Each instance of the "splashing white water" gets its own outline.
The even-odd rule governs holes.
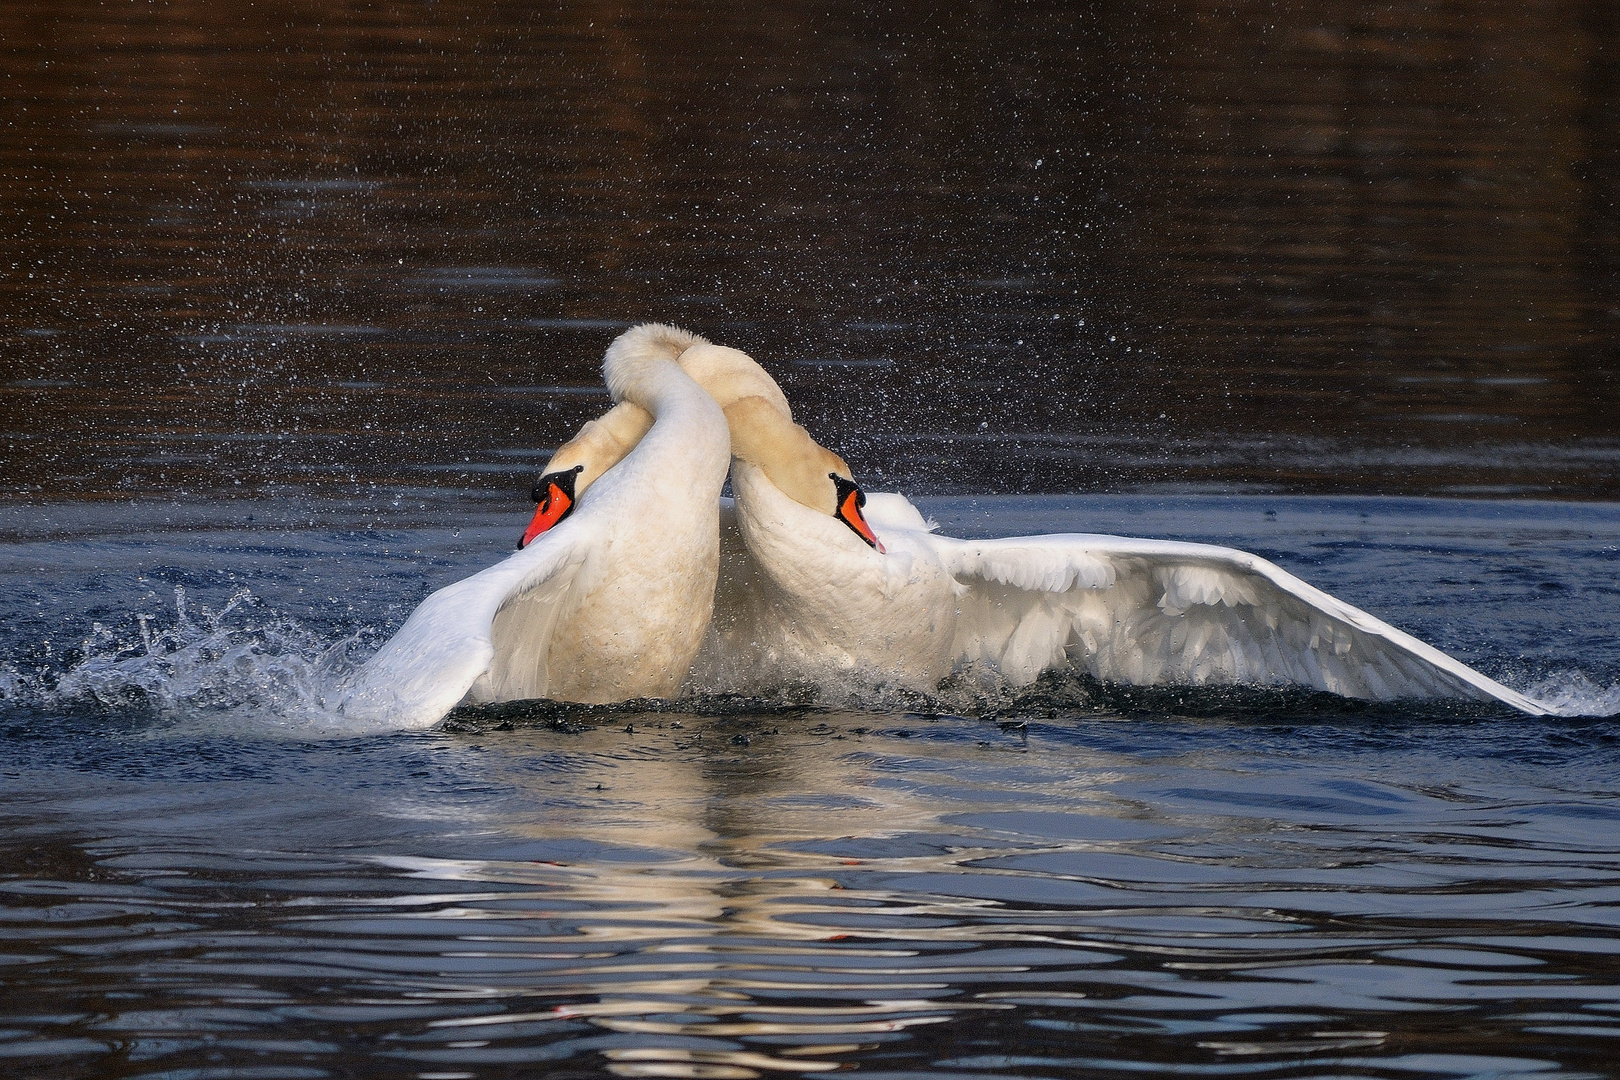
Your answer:
[[[1602,687],[1585,674],[1577,671],[1562,671],[1553,673],[1531,685],[1526,691],[1529,696],[1558,716],[1589,717],[1606,717],[1620,715],[1620,683]]]
[[[216,612],[200,604],[193,610],[183,586],[174,587],[174,620],[144,612],[133,616],[135,639],[121,639],[113,629],[96,622],[80,646],[81,658],[63,670],[27,672],[0,661],[0,701],[50,709],[86,704],[149,711],[170,720],[227,725],[247,735],[354,735],[382,729],[383,725],[363,725],[334,711],[347,675],[358,667],[354,654],[368,633],[361,629],[334,641],[264,607],[249,590],[238,590]],[[950,678],[932,694],[922,694],[843,674],[764,693],[753,683],[742,687],[724,681],[688,687],[689,692],[735,693],[742,689],[767,702],[775,699],[862,710],[945,710],[973,716],[1012,705],[1017,694],[993,673],[970,669]],[[1603,717],[1620,715],[1620,684],[1603,686],[1581,671],[1556,671],[1527,686],[1525,692],[1558,716]]]
[[[290,619],[265,611],[250,590],[238,590],[216,611],[200,605],[192,612],[184,586],[175,586],[175,622],[163,627],[164,616],[147,613],[133,615],[139,640],[121,639],[115,630],[96,622],[82,644],[82,657],[64,671],[25,673],[10,665],[0,668],[0,699],[52,709],[92,703],[106,707],[146,709],[170,719],[228,715],[249,727],[271,732],[354,731],[325,704],[344,674],[355,665],[349,653],[363,635],[357,631],[333,643]]]

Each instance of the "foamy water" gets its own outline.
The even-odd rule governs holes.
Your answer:
[[[49,711],[86,705],[137,711],[191,727],[209,719],[241,734],[352,735],[387,729],[346,719],[336,708],[347,679],[360,665],[379,635],[376,627],[364,626],[334,640],[270,609],[247,588],[232,593],[218,609],[191,609],[184,586],[175,586],[171,611],[133,613],[136,635],[132,641],[96,620],[65,668],[24,673],[10,662],[0,663],[0,701]],[[753,699],[762,709],[791,704],[878,711],[917,710],[983,715],[1040,703],[1108,700],[1107,690],[1078,670],[1053,674],[1032,690],[1015,691],[991,671],[967,671],[953,677],[931,694],[887,688],[840,674],[819,685],[794,685]],[[1620,683],[1601,685],[1581,670],[1554,671],[1519,688],[1557,716],[1600,717],[1620,715]],[[1226,690],[1211,689],[1201,693],[1212,703],[1231,697]],[[731,687],[705,686],[706,694],[736,693]],[[1301,695],[1274,691],[1279,703]],[[1268,692],[1254,691],[1251,698],[1258,703]]]
[[[49,709],[86,705],[143,710],[172,721],[206,714],[275,731],[364,731],[331,710],[344,680],[428,591],[504,557],[505,522],[491,525],[403,531],[277,530],[270,545],[254,530],[18,543],[8,552],[12,573],[28,573],[30,559],[45,561],[65,617],[39,641],[15,640],[0,666],[0,695],[13,704]],[[924,501],[956,534],[973,536],[1075,529],[1208,540],[1239,545],[1276,559],[1307,579],[1447,649],[1564,717],[1620,714],[1613,584],[1607,576],[1620,534],[1620,514],[1603,505],[1450,502],[1188,497],[1152,498],[954,499]],[[823,685],[787,687],[761,704],[786,702],[874,710],[919,708],[983,715],[1019,699],[990,673],[963,672],[927,696],[831,677]],[[73,617],[72,600],[90,603],[121,594],[130,600]],[[1481,581],[1500,580],[1499,596],[1482,595]],[[1083,681],[1071,674],[1069,696],[1088,693]],[[31,665],[16,659],[27,650],[40,658]],[[309,566],[326,566],[306,581]]]

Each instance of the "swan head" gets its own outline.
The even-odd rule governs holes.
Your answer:
[[[834,516],[852,530],[866,543],[881,554],[886,550],[865,519],[863,509],[866,503],[866,494],[851,478],[840,475],[836,472],[829,472],[829,478],[835,484],[835,497],[837,505]]]
[[[520,550],[571,514],[576,506],[579,493],[576,489],[579,476],[584,472],[584,465],[577,464],[571,468],[546,472],[531,491],[531,498],[538,504],[536,512],[517,545]]]
[[[843,459],[815,442],[806,430],[785,417],[775,403],[763,396],[744,396],[723,407],[731,433],[733,457],[757,466],[777,489],[796,502],[840,520],[866,544],[881,554],[885,549],[862,513],[866,498]]]
[[[733,456],[757,465],[777,488],[800,504],[823,512],[843,522],[866,544],[881,553],[885,550],[861,512],[866,500],[843,459],[815,442],[803,428],[793,423],[790,405],[777,383],[761,365],[739,350],[702,341],[686,349],[679,357],[680,366],[721,405],[730,428]]]
[[[520,550],[572,514],[586,490],[633,449],[652,426],[653,416],[634,403],[624,402],[615,406],[599,419],[587,422],[573,439],[559,448],[545,467],[531,494],[538,509],[517,545]]]
[[[758,466],[772,484],[794,501],[840,520],[866,544],[881,554],[885,549],[863,516],[866,499],[844,459],[816,443],[793,419],[788,401],[775,380],[747,354],[656,323],[629,330],[610,347],[605,369],[616,399],[623,390],[615,384],[643,353],[670,356],[721,406],[730,429],[733,456]],[[630,452],[650,430],[654,417],[635,403],[622,400],[599,419],[587,422],[575,437],[556,451],[532,493],[538,509],[518,545],[520,549],[571,515],[588,488]]]

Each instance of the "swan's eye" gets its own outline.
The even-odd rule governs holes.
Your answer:
[[[520,550],[572,513],[577,501],[575,494],[575,480],[585,466],[579,465],[571,469],[548,474],[542,477],[531,492],[531,496],[538,504],[536,512],[517,546]]]
[[[836,507],[834,516],[841,520],[865,542],[881,554],[886,550],[866,521],[862,509],[866,502],[866,495],[854,482],[835,473],[829,473],[829,478],[833,480],[836,488]]]

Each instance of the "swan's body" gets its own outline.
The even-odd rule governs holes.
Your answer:
[[[1130,685],[1211,685],[1302,686],[1365,699],[1450,698],[1500,702],[1537,715],[1546,711],[1534,701],[1252,554],[1220,546],[1087,534],[1064,534],[969,541],[935,534],[909,501],[896,494],[870,495],[865,516],[887,550],[879,555],[837,522],[787,499],[756,469],[734,463],[734,539],[722,549],[722,575],[703,677],[758,689],[773,684],[843,680],[933,691],[944,677],[971,664],[994,672],[1013,689],[1031,684],[1045,671],[1074,664],[1102,681]]]
[[[545,697],[591,703],[673,695],[686,677],[709,623],[718,567],[719,496],[730,455],[726,424],[718,405],[675,362],[682,351],[704,341],[676,329],[652,324],[628,331],[609,348],[603,368],[615,400],[633,403],[650,424],[629,426],[632,450],[604,461],[602,445],[613,425],[590,425],[552,460],[589,481],[572,512],[502,563],[433,593],[418,607],[397,634],[357,673],[339,707],[348,717],[400,726],[430,726],[463,700],[490,701]]]
[[[880,555],[835,518],[794,501],[775,486],[761,467],[740,459],[733,462],[734,513],[721,518],[731,534],[725,537],[712,645],[703,655],[710,668],[699,680],[718,678],[756,688],[772,683],[847,679],[852,672],[866,680],[930,691],[954,668],[956,584],[939,560],[892,548]]]
[[[1136,685],[1300,685],[1362,699],[1459,698],[1501,702],[1530,713],[1545,713],[1540,705],[1399,630],[1246,552],[1209,545],[1079,534],[967,541],[936,535],[912,505],[899,495],[872,495],[864,515],[877,544],[827,511],[832,492],[805,494],[806,477],[848,470],[795,426],[774,381],[748,357],[728,349],[730,368],[752,365],[755,385],[734,369],[721,379],[693,364],[687,368],[724,405],[732,436],[736,542],[726,554],[704,677],[761,683],[845,677],[926,691],[968,664],[991,669],[1013,687],[1029,685],[1045,670],[1077,664],[1101,680]],[[815,468],[800,469],[793,457],[813,459]],[[785,494],[777,478],[787,476],[794,495]]]

